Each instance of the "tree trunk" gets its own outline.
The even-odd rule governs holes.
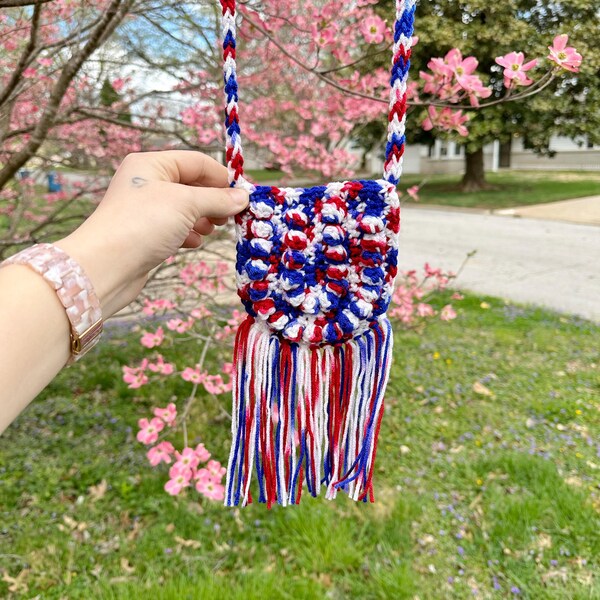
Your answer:
[[[484,157],[483,148],[480,148],[472,153],[467,152],[465,155],[465,173],[462,180],[462,191],[469,192],[473,192],[488,189],[491,187],[485,180]]]
[[[512,145],[512,141],[510,138],[508,141],[500,144],[500,153],[499,168],[510,168],[511,166]]]

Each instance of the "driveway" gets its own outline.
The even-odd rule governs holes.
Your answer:
[[[457,281],[458,287],[480,293],[493,295],[514,301],[534,304],[600,322],[600,227],[536,219],[518,218],[467,211],[414,208],[409,206],[402,209],[400,253],[400,269],[420,267],[428,261],[432,266],[457,271],[469,251],[476,250],[476,255],[471,258]]]

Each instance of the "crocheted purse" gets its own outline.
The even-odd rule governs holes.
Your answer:
[[[248,314],[237,333],[234,352],[232,445],[228,465],[225,505],[235,506],[252,502],[250,486],[253,469],[258,477],[259,503],[299,504],[304,483],[309,493],[315,497],[323,484],[330,500],[341,490],[355,500],[374,502],[372,476],[392,351],[392,329],[386,316],[397,268],[400,210],[396,187],[400,177],[405,140],[406,89],[416,0],[396,0],[388,139],[383,178],[375,181],[346,181],[308,188],[283,188],[253,185],[244,178],[238,109],[238,88],[236,76],[236,0],[221,0],[225,92],[226,158],[231,186],[245,187],[251,193],[249,208],[236,218],[238,293]]]

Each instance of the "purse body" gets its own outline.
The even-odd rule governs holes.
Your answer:
[[[237,257],[236,268],[238,293],[248,314],[258,321],[264,322],[274,333],[291,342],[303,342],[313,345],[342,343],[363,334],[388,308],[397,271],[400,206],[395,186],[384,180],[355,180],[305,188],[285,188],[259,186],[251,193],[249,208],[236,218],[237,234]]]

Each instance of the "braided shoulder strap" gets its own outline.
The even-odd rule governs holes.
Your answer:
[[[396,186],[401,178],[403,156],[405,145],[405,129],[407,102],[407,83],[410,61],[415,8],[416,0],[396,0],[396,18],[394,26],[394,38],[391,77],[391,89],[388,120],[388,130],[383,178]],[[225,116],[226,140],[226,156],[230,185],[244,188],[253,191],[254,186],[244,178],[244,163],[239,121],[238,103],[239,99],[236,69],[236,0],[220,0],[222,11],[222,22],[224,90],[226,99]]]

